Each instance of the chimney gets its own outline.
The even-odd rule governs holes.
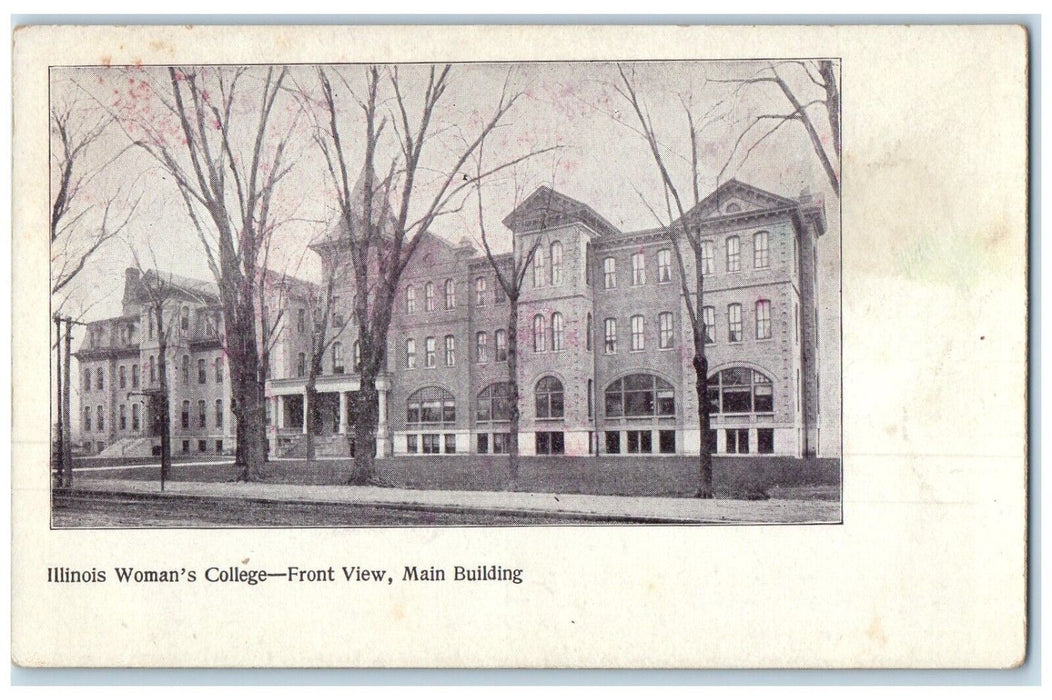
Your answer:
[[[799,196],[798,200],[800,204],[808,204],[812,202],[813,198],[810,192],[809,187],[805,185],[801,190]]]
[[[134,289],[139,280],[140,274],[137,268],[128,267],[125,272],[125,290]]]

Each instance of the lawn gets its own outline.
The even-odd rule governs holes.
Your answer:
[[[639,496],[692,496],[696,487],[698,458],[681,456],[616,457],[520,457],[519,479],[512,486],[506,457],[465,455],[461,456],[394,457],[377,461],[378,475],[383,482],[394,487],[418,489],[514,491]],[[840,459],[818,458],[754,457],[715,457],[713,478],[716,495],[727,498],[783,498],[838,501],[840,493]],[[330,484],[345,483],[350,476],[351,459],[320,461],[311,469],[304,460],[276,461],[265,466],[264,480],[271,483]],[[233,464],[175,464],[170,477],[172,481],[231,481],[238,475]],[[140,467],[132,469],[89,471],[78,473],[77,478],[110,478],[158,480],[159,468]]]

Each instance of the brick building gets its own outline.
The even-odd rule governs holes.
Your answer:
[[[520,450],[522,454],[697,454],[701,443],[692,359],[693,341],[677,257],[665,230],[620,231],[587,205],[542,186],[504,219],[522,250],[537,250],[526,277],[519,309]],[[705,437],[718,453],[804,455],[818,453],[819,407],[817,245],[826,228],[823,207],[806,196],[794,200],[732,180],[719,187],[687,215],[690,226],[700,230],[710,377],[711,433]],[[508,305],[488,260],[463,239],[458,245],[426,233],[402,281],[388,339],[388,371],[380,377],[379,455],[505,453],[508,444],[507,355]],[[294,453],[308,427],[323,437],[318,444],[330,454],[348,454],[357,379],[355,372],[356,327],[349,322],[326,354],[319,380],[317,406],[307,407],[304,385],[312,313],[303,284],[272,289],[272,308],[283,309],[267,385],[270,440],[277,453]],[[222,363],[221,345],[202,343],[192,327],[179,341],[172,356],[190,359],[191,381],[172,385],[187,392],[173,397],[174,445],[230,447],[231,423],[208,411],[202,429],[197,412],[201,401],[230,403],[217,382],[195,383],[199,363]],[[78,355],[84,372],[116,372],[124,359],[148,367],[149,341],[139,344],[133,330],[126,345],[82,348]],[[311,245],[325,266],[347,264],[337,236],[328,236]],[[352,312],[353,286],[346,277],[336,287],[339,328]],[[127,304],[124,316],[97,323],[101,337],[115,337],[112,329],[142,323]],[[120,411],[117,394],[90,389],[80,403]],[[683,270],[692,293],[696,258],[683,241]],[[214,294],[188,309],[187,314],[214,314]],[[179,406],[190,405],[190,427],[183,430]],[[104,433],[111,441],[122,432],[107,424]],[[509,255],[497,259],[510,267]]]

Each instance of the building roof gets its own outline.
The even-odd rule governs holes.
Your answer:
[[[617,228],[586,204],[562,194],[547,186],[541,186],[503,219],[502,223],[515,233],[521,233],[545,229],[571,222],[583,223],[600,235],[610,235],[620,233]]]

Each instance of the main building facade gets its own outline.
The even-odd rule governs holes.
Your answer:
[[[697,257],[686,241],[680,241],[681,261],[666,230],[621,231],[585,204],[542,186],[504,219],[520,251],[534,251],[520,294],[518,335],[519,443],[521,454],[697,454],[704,439],[717,454],[813,455],[818,453],[820,416],[817,248],[825,227],[824,208],[805,195],[795,200],[733,180],[721,186],[686,215],[701,242]],[[455,244],[426,233],[403,277],[389,333],[387,370],[379,379],[378,455],[501,454],[509,445],[508,302],[489,260],[465,241]],[[272,296],[270,316],[280,316],[267,383],[269,436],[273,454],[294,454],[309,428],[334,455],[351,452],[357,328],[345,318],[352,314],[353,287],[337,286],[333,325],[343,329],[326,353],[313,407],[305,392],[312,312],[303,295],[288,287]],[[149,398],[134,403],[126,397],[133,373],[145,383],[157,350],[141,307],[127,290],[139,281],[129,272],[123,316],[94,323],[78,356],[82,373],[83,441],[95,451],[151,441]],[[170,345],[173,443],[176,452],[229,452],[234,439],[222,350],[222,327],[213,290],[186,282],[187,291],[172,310],[178,331]],[[704,267],[703,309],[712,431],[700,435],[693,358],[693,333],[684,291],[694,295],[695,259]],[[335,235],[311,245],[325,265],[347,266],[348,255]],[[508,254],[496,260],[510,270],[514,263]]]

